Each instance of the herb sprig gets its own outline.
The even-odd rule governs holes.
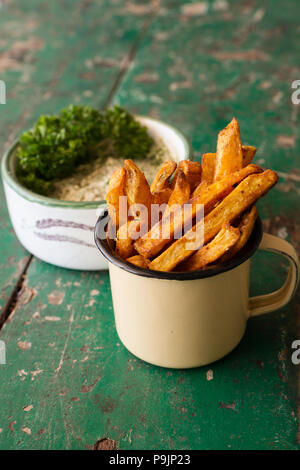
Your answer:
[[[18,178],[20,182],[33,191],[45,195],[50,193],[53,180],[70,176],[77,166],[99,156],[99,151],[109,147],[112,152],[112,156],[137,159],[146,158],[153,142],[146,129],[126,110],[117,105],[102,112],[87,106],[70,105],[55,116],[44,115],[39,118],[32,129],[23,133],[20,138],[17,156],[19,161]]]

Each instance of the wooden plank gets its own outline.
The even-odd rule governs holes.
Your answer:
[[[292,341],[297,338],[297,298],[287,307],[276,313],[250,320],[246,335],[237,349],[224,359],[207,367],[186,371],[174,371],[153,367],[133,357],[120,343],[116,334],[107,273],[84,273],[62,270],[34,260],[31,265],[14,315],[0,334],[7,346],[7,366],[0,366],[2,389],[0,420],[0,448],[71,449],[92,448],[98,439],[109,437],[122,449],[297,449],[296,371],[290,360]],[[184,7],[180,1],[161,8],[138,48],[134,65],[123,78],[114,100],[137,112],[153,115],[174,124],[191,138],[197,159],[204,152],[215,150],[216,134],[234,115],[239,119],[244,143],[257,145],[259,149],[256,161],[280,171],[282,178],[277,188],[260,203],[259,210],[269,232],[289,238],[299,249],[298,177],[296,145],[299,120],[296,109],[291,106],[286,84],[287,69],[296,80],[298,48],[296,39],[297,19],[295,2],[279,0],[262,6],[260,2],[222,2],[200,3],[205,6]],[[263,259],[258,253],[252,288],[253,295],[279,287],[287,268],[267,254]],[[140,18],[141,7],[137,8],[131,2],[121,14],[133,21]],[[68,80],[72,65],[57,80],[56,88]],[[107,43],[114,39],[113,28],[106,28]]]

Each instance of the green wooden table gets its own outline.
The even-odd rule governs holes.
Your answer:
[[[244,143],[259,146],[256,162],[279,171],[280,181],[276,188],[258,204],[267,231],[288,239],[300,248],[299,182],[299,106],[291,104],[291,82],[300,78],[299,55],[300,51],[299,2],[291,0],[221,0],[198,2],[173,0],[144,2],[113,0],[15,1],[1,0],[0,5],[0,78],[7,83],[7,105],[1,105],[0,142],[3,151],[22,130],[28,128],[41,113],[55,112],[70,103],[90,104],[101,108],[113,103],[121,103],[132,111],[160,118],[180,128],[191,141],[196,159],[215,148],[217,132],[235,115],[239,119]],[[110,439],[97,444],[99,448],[116,446],[120,449],[299,449],[299,367],[291,363],[292,341],[300,338],[299,293],[286,309],[250,320],[246,334],[238,348],[224,359],[207,367],[187,371],[167,370],[151,366],[135,358],[120,343],[115,330],[108,272],[75,272],[54,267],[31,257],[18,242],[9,221],[3,193],[1,188],[0,316],[3,324],[0,337],[6,343],[7,365],[0,365],[0,449],[92,449],[100,438]],[[264,293],[280,286],[287,268],[272,255],[263,257],[259,253],[252,279],[251,294]]]

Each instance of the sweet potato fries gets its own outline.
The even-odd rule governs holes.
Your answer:
[[[150,186],[143,174],[131,160],[125,160],[124,165],[112,175],[107,196],[109,207],[110,222],[109,229],[114,224],[117,236],[109,240],[109,247],[114,250],[116,255],[141,268],[162,271],[194,271],[225,262],[238,255],[250,238],[257,216],[256,201],[265,194],[275,185],[278,179],[277,174],[271,170],[264,170],[251,162],[256,152],[256,147],[242,145],[238,121],[234,119],[219,133],[216,153],[205,153],[202,158],[202,164],[186,160],[177,164],[172,161],[164,162]],[[120,196],[127,196],[125,204],[126,217],[120,213]]]

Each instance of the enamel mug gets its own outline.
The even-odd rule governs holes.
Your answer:
[[[98,235],[103,221],[107,215],[107,211],[98,220],[95,230],[95,241],[102,255],[108,260],[116,328],[120,339],[126,348],[137,357],[154,365],[171,368],[191,368],[206,365],[224,357],[236,347],[244,335],[248,318],[273,311],[286,305],[295,292],[298,280],[299,262],[295,249],[286,241],[272,235],[263,233],[261,222],[258,218],[251,236],[243,250],[233,259],[217,266],[192,272],[169,273],[142,269],[116,257],[110,250],[106,240],[101,240]],[[267,295],[249,298],[250,259],[257,249],[265,250],[280,254],[289,261],[289,269],[286,281],[280,289]]]

